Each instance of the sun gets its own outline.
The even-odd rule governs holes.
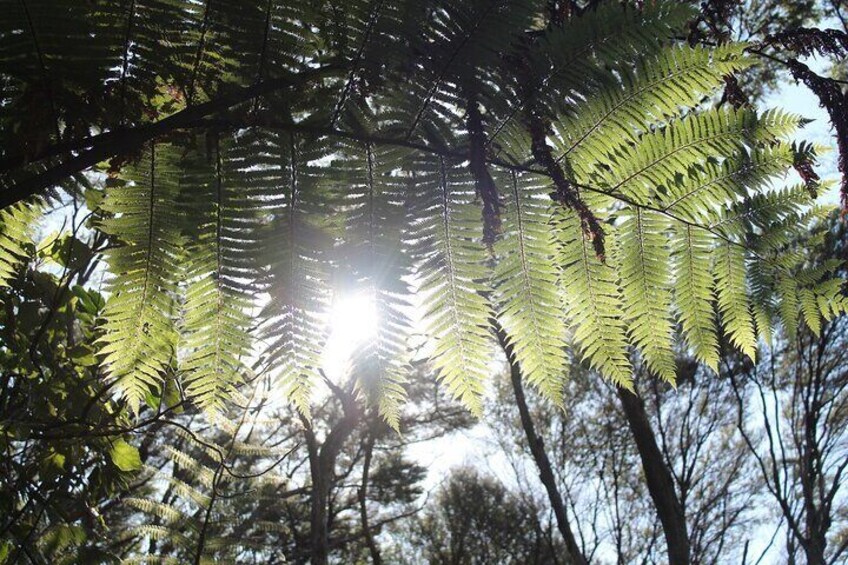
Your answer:
[[[322,356],[322,368],[328,377],[335,380],[341,378],[346,374],[353,355],[357,349],[375,337],[377,332],[378,320],[375,301],[372,293],[361,291],[352,293],[338,295],[334,300],[330,310],[328,320],[330,331]]]

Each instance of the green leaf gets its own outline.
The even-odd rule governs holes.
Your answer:
[[[142,465],[139,450],[122,439],[119,439],[114,442],[110,451],[110,457],[112,461],[121,471],[128,472],[133,472],[141,469]]]

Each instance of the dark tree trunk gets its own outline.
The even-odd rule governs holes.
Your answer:
[[[688,565],[690,561],[690,545],[683,508],[677,495],[674,482],[670,471],[666,465],[644,407],[642,399],[627,390],[618,387],[617,392],[636,445],[641,461],[647,486],[662,526],[667,547],[670,565]]]
[[[373,565],[382,565],[382,560],[380,551],[375,541],[373,533],[369,523],[367,508],[367,492],[370,469],[375,440],[373,432],[369,434],[365,449],[363,468],[362,481],[357,493],[359,505],[361,522],[363,533],[372,561]]]
[[[342,403],[344,415],[333,427],[327,435],[323,445],[319,446],[310,422],[303,417],[308,450],[312,485],[311,492],[310,542],[311,554],[311,564],[316,565],[327,565],[329,556],[329,546],[328,507],[329,495],[334,483],[336,460],[345,442],[353,432],[361,414],[359,407],[352,393],[331,385],[330,387]]]
[[[545,488],[550,503],[556,519],[558,528],[562,536],[571,561],[576,565],[587,565],[588,561],[583,554],[569,525],[566,509],[553,472],[551,463],[545,450],[542,438],[536,433],[535,428],[526,400],[522,383],[521,370],[513,354],[512,346],[508,344],[505,333],[498,322],[494,322],[500,344],[505,353],[510,366],[511,381],[520,416],[521,424],[530,448],[531,454],[539,471],[539,477]]]

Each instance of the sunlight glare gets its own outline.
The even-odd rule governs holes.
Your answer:
[[[354,354],[359,347],[376,336],[378,322],[375,302],[372,295],[366,292],[338,296],[335,300],[329,314],[329,321],[330,333],[322,357],[322,368],[330,379],[337,380],[345,375]]]

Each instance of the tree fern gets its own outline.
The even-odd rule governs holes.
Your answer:
[[[109,251],[107,257],[113,276],[108,287],[111,295],[104,310],[104,334],[100,351],[107,375],[115,380],[135,413],[150,394],[157,395],[163,382],[163,372],[173,364],[177,338],[173,318],[176,308],[177,285],[179,280],[180,221],[176,208],[179,171],[174,149],[170,146],[151,144],[137,165],[126,172],[126,179],[112,186],[103,205],[103,211],[114,214],[101,222],[101,230],[122,242],[119,246]]]
[[[439,376],[453,396],[461,400],[473,413],[480,415],[489,371],[491,341],[488,328],[491,312],[484,293],[490,292],[485,282],[488,277],[479,243],[482,233],[478,211],[473,205],[474,190],[472,178],[462,166],[440,158],[417,162],[416,186],[421,188],[422,196],[418,202],[413,233],[415,251],[419,259],[420,291],[423,295],[424,319],[433,348],[432,359]]]
[[[264,456],[244,453],[244,444],[235,441],[229,433],[219,433],[210,437],[201,437],[178,428],[174,446],[168,446],[163,455],[161,468],[147,466],[142,477],[158,482],[160,499],[132,497],[126,500],[128,507],[137,511],[136,524],[123,535],[137,546],[128,563],[144,563],[163,555],[177,563],[193,562],[206,563],[237,563],[242,552],[262,550],[264,525],[260,523],[235,524],[226,508],[230,499],[249,500],[251,504],[267,496],[273,496],[282,481],[274,472],[267,459],[280,458],[280,453],[257,446]],[[245,420],[241,420],[231,431],[237,433]],[[148,556],[148,549],[157,549],[157,541],[159,550]]]
[[[556,262],[557,256],[556,243],[548,223],[551,213],[550,204],[545,197],[550,190],[549,183],[534,175],[519,175],[513,172],[502,175],[501,185],[511,190],[507,200],[503,236],[496,249],[498,261],[494,271],[493,285],[498,319],[506,332],[518,362],[527,376],[528,382],[557,404],[562,404],[563,382],[567,359],[565,351],[565,325],[560,287],[560,274]]]
[[[632,386],[632,367],[628,359],[626,329],[616,274],[617,270],[611,263],[601,263],[596,256],[593,245],[582,228],[576,214],[564,213],[556,220],[560,247],[559,259],[562,266],[563,289],[566,314],[576,340],[589,364],[618,385],[628,388]]]
[[[658,1],[636,8],[608,0],[564,22],[541,0],[463,2],[375,0],[312,4],[257,0],[242,3],[147,0],[77,2],[25,0],[0,16],[9,33],[0,33],[1,198],[12,203],[57,186],[97,202],[100,177],[85,177],[93,166],[106,173],[105,203],[95,211],[108,241],[109,304],[104,315],[103,366],[136,411],[146,399],[155,404],[166,374],[179,378],[187,398],[216,413],[238,394],[244,359],[277,378],[281,389],[306,414],[321,371],[329,304],[345,285],[373,297],[380,322],[376,338],[365,346],[355,368],[361,395],[397,426],[408,347],[410,303],[420,293],[434,368],[451,392],[479,414],[490,371],[491,317],[503,328],[528,381],[559,402],[567,340],[573,337],[587,362],[615,382],[628,387],[633,353],[661,378],[673,381],[675,327],[700,361],[717,368],[720,330],[747,355],[778,325],[808,324],[813,331],[844,308],[831,272],[809,273],[797,237],[825,213],[808,194],[826,181],[780,189],[779,178],[790,167],[815,161],[815,147],[790,141],[804,121],[784,112],[713,106],[726,76],[747,69],[749,45],[690,46],[674,39],[694,14],[686,3]],[[0,279],[9,280],[24,249],[22,209],[4,213],[0,246]]]
[[[17,273],[27,254],[26,246],[30,241],[32,228],[40,214],[40,205],[29,203],[20,203],[10,208],[0,211],[0,287],[7,286],[9,282]]]

